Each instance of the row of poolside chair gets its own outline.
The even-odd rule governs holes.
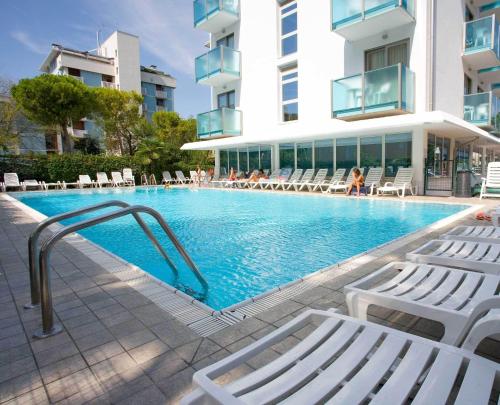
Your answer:
[[[51,188],[62,189],[66,189],[70,187],[84,188],[87,187],[98,187],[100,188],[108,186],[118,187],[123,186],[135,186],[135,180],[131,168],[125,168],[122,173],[117,171],[111,172],[111,178],[110,180],[105,172],[98,172],[96,175],[96,180],[92,180],[89,175],[79,175],[77,182],[71,182],[59,181],[52,183],[47,183],[43,181],[29,180],[19,181],[18,173],[4,173],[4,182],[0,183],[0,190],[4,192],[11,190],[18,191],[25,191],[33,189],[38,190],[48,190]]]
[[[182,404],[290,403],[373,404],[499,404],[500,364],[475,354],[478,345],[487,337],[498,339],[500,332],[500,228],[492,226],[460,226],[407,255],[407,262],[389,264],[377,271],[344,287],[349,317],[334,311],[308,310],[261,339],[194,374],[193,380],[197,388],[182,400]],[[438,322],[444,326],[444,334],[439,342],[368,321],[368,308],[372,305]],[[219,379],[247,364],[254,367],[235,380]],[[255,366],[254,358],[262,358],[270,358],[263,366]],[[287,347],[293,341],[298,342],[286,351],[272,349]]]
[[[272,172],[269,178],[261,178],[257,181],[248,181],[247,179],[227,180],[214,180],[209,183],[215,186],[245,188],[267,190],[283,190],[304,191],[315,192],[320,191],[324,193],[336,193],[341,192],[346,193],[353,180],[355,168],[352,168],[345,179],[346,169],[337,169],[331,179],[327,180],[328,169],[319,169],[316,173],[314,169],[297,169],[292,173],[291,169],[278,169]],[[367,195],[368,193],[372,196],[375,192],[380,195],[389,193],[404,197],[408,191],[413,195],[414,192],[412,184],[413,178],[413,168],[401,168],[399,169],[393,182],[387,182],[382,186],[382,180],[384,172],[383,167],[374,167],[369,169],[365,181],[365,187],[360,191]],[[363,174],[365,168],[361,168]]]

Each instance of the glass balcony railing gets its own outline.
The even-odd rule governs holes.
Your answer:
[[[333,29],[335,30],[347,25],[362,21],[375,16],[389,11],[399,7],[405,9],[412,17],[414,14],[414,0],[332,0],[332,21]]]
[[[465,23],[465,36],[464,53],[465,55],[483,51],[487,51],[489,50],[493,51],[499,61],[500,59],[500,34],[499,25],[494,15],[483,18]]]
[[[491,92],[480,93],[467,95],[464,96],[464,120],[476,125],[493,129],[500,130],[500,99]]]
[[[224,46],[220,46],[213,49],[207,53],[196,58],[195,65],[196,81],[198,82],[209,79],[211,77],[223,74],[233,76],[233,79],[240,77],[240,52]]]
[[[414,112],[414,100],[415,80],[414,73],[403,64],[399,64],[332,81],[332,114],[334,118],[345,118],[373,113],[392,112]]]
[[[241,111],[228,108],[221,108],[197,115],[197,133],[199,139],[204,139],[225,136],[236,136],[241,135]]]
[[[195,0],[193,4],[194,10],[194,26],[196,27],[201,24],[205,21],[214,16],[218,13],[223,12],[234,15],[237,18],[239,14],[239,0]]]

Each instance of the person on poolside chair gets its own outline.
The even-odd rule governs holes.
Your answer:
[[[359,198],[361,189],[362,188],[364,187],[364,178],[359,169],[357,167],[355,170],[354,168],[353,179],[351,185],[349,185],[346,195],[350,195],[354,187],[357,191],[357,195]]]
[[[237,180],[237,176],[235,171],[234,168],[231,167],[229,176],[228,177],[228,181],[235,181]]]

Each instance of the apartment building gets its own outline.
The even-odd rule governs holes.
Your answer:
[[[105,87],[128,91],[134,91],[144,96],[143,113],[149,120],[155,111],[174,111],[174,90],[176,86],[176,80],[170,75],[159,70],[155,66],[145,67],[140,64],[140,41],[138,36],[119,31],[115,31],[107,38],[93,51],[83,51],[71,49],[54,43],[50,52],[42,64],[40,71],[47,73],[71,76],[91,87]],[[100,130],[91,120],[83,119],[82,121],[72,123],[71,133],[75,138],[92,137],[99,138],[101,135]],[[59,148],[62,142],[58,142]]]
[[[212,88],[212,110],[197,115],[199,142],[184,145],[183,149],[216,151],[216,171],[224,174],[231,166],[241,171],[283,168],[328,168],[330,173],[339,168],[384,166],[387,179],[393,178],[399,167],[414,167],[417,193],[451,192],[455,170],[470,169],[479,175],[485,172],[488,161],[497,160],[500,153],[499,125],[500,61],[499,2],[492,0],[268,0],[194,0],[194,26],[210,34],[210,50],[196,59],[196,82]]]

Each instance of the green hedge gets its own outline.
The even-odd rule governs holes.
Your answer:
[[[138,183],[142,173],[150,174],[151,167],[142,165],[137,158],[126,156],[88,155],[77,153],[72,154],[51,155],[47,156],[43,155],[0,156],[0,181],[3,181],[3,173],[10,172],[14,172],[18,174],[21,181],[28,179],[35,179],[40,181],[53,182],[60,181],[73,182],[77,180],[80,174],[87,174],[95,179],[97,172],[106,172],[109,176],[112,171],[121,171],[125,168],[131,167]],[[186,175],[189,170],[195,170],[196,165],[189,164],[181,161],[182,162],[158,162],[154,166],[154,174],[159,182],[162,177],[161,172],[168,169],[173,176],[175,170],[182,170]]]

